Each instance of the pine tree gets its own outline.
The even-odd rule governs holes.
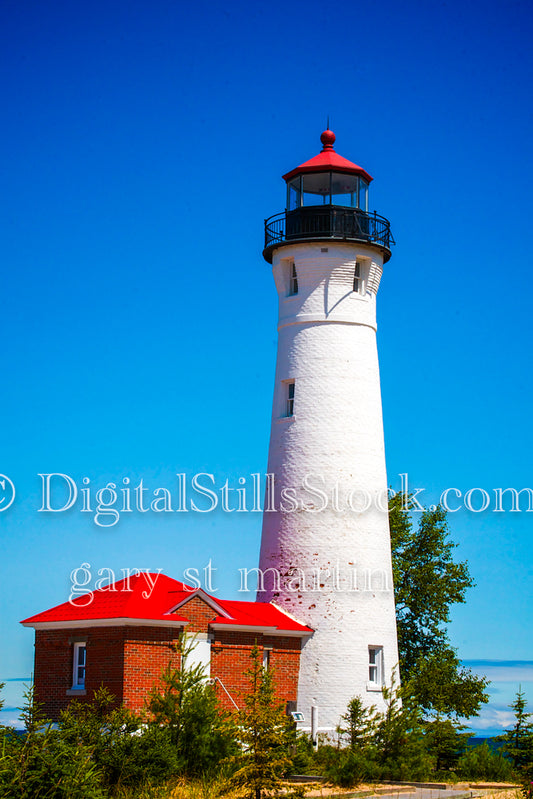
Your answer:
[[[361,697],[357,696],[350,700],[346,713],[340,717],[343,724],[339,725],[337,731],[342,740],[346,740],[349,747],[353,750],[364,750],[372,741],[376,731],[376,726],[378,719],[375,706],[366,707],[363,703]]]
[[[383,688],[383,697],[386,703],[386,707],[377,724],[374,740],[382,776],[387,779],[424,779],[429,769],[430,763],[425,750],[420,708],[405,687],[400,689],[393,679],[391,685]]]
[[[253,799],[261,799],[263,790],[275,790],[280,786],[282,773],[290,764],[288,753],[289,747],[294,740],[292,725],[285,713],[282,704],[276,699],[273,670],[261,666],[258,647],[254,646],[251,653],[252,667],[246,672],[250,685],[243,697],[245,707],[236,713],[241,752],[230,759],[230,763],[237,768],[231,779],[234,785],[245,787]]]
[[[181,667],[177,670],[169,664],[163,673],[160,686],[152,690],[148,702],[148,708],[156,725],[162,725],[169,730],[171,739],[177,750],[182,772],[188,775],[196,775],[210,773],[234,748],[235,732],[226,714],[222,712],[212,686],[206,681],[205,668],[201,665],[189,666],[188,661],[195,644],[194,638],[181,636],[178,644],[181,655]]]
[[[469,739],[474,733],[463,732],[466,727],[448,718],[437,715],[437,717],[424,723],[425,736],[424,741],[426,749],[434,759],[434,767],[437,772],[454,770],[459,760],[467,748]]]
[[[514,702],[509,706],[514,712],[515,718],[515,722],[512,728],[504,733],[499,740],[503,741],[504,747],[504,751],[508,754],[512,761],[513,765],[519,773],[527,769],[532,770],[533,764],[533,723],[529,720],[533,715],[532,713],[526,711],[527,705],[527,701],[524,693],[519,686]]]
[[[24,725],[26,731],[23,737],[15,739],[6,759],[2,764],[5,770],[0,776],[1,795],[7,799],[103,799],[105,794],[101,786],[101,775],[93,759],[93,749],[82,742],[68,740],[62,734],[61,729],[53,729],[50,721],[44,716],[41,706],[35,701],[32,687],[25,692],[25,701],[20,718]]]

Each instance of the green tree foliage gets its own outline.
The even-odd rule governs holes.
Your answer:
[[[424,744],[427,752],[433,759],[433,768],[437,773],[455,771],[460,757],[466,752],[469,740],[473,733],[464,733],[465,727],[447,718],[438,717],[424,723]]]
[[[394,685],[383,690],[386,706],[384,713],[377,712],[374,707],[365,708],[360,698],[356,697],[349,702],[347,713],[342,717],[344,725],[339,728],[341,739],[349,745],[334,752],[327,750],[319,755],[324,762],[326,776],[331,782],[346,787],[353,787],[362,782],[383,779],[426,779],[431,769],[431,760],[425,750],[425,741],[419,711],[402,689]]]
[[[294,732],[292,724],[286,715],[283,706],[276,698],[273,671],[262,667],[257,646],[253,647],[251,654],[251,668],[245,673],[249,680],[249,689],[243,696],[244,708],[236,713],[241,751],[228,760],[235,769],[231,779],[233,785],[244,787],[253,799],[261,799],[262,791],[279,789],[284,770],[290,765],[289,748],[294,741]]]
[[[376,726],[379,718],[374,705],[367,707],[363,704],[361,697],[357,696],[350,700],[346,713],[341,718],[341,724],[337,729],[341,741],[347,743],[348,747],[353,750],[363,750],[372,744],[376,731]]]
[[[466,562],[455,562],[453,556],[456,545],[449,537],[446,513],[441,507],[421,512],[418,527],[413,527],[405,496],[397,495],[390,500],[389,511],[401,676],[411,695],[423,710],[426,716],[439,718],[443,715],[454,717],[477,715],[481,704],[489,699],[485,690],[488,682],[462,667],[454,649],[450,644],[446,627],[450,620],[450,606],[464,602],[467,589],[473,585]]]
[[[341,718],[341,723],[337,728],[339,743],[346,745],[339,750],[328,748],[322,754],[327,779],[335,784],[348,788],[353,787],[366,780],[378,778],[379,772],[377,761],[377,753],[375,747],[375,739],[380,716],[376,711],[375,706],[366,707],[360,697],[356,696],[350,700],[346,712]]]
[[[317,761],[322,767],[321,771],[329,783],[346,788],[353,788],[364,782],[375,781],[380,778],[380,768],[374,753],[370,751],[364,752],[360,750],[349,748],[341,749],[331,746],[321,746],[317,753]]]
[[[516,698],[510,707],[514,712],[515,720],[513,727],[505,732],[499,739],[503,744],[504,751],[510,758],[517,771],[532,770],[533,762],[533,724],[530,720],[533,714],[527,711],[527,701],[525,695],[520,686],[516,694]]]
[[[178,771],[179,762],[176,750],[166,729],[144,724],[142,718],[125,707],[116,708],[115,697],[103,687],[96,691],[91,702],[73,701],[60,717],[59,728],[63,740],[71,746],[83,745],[92,751],[92,759],[101,776],[102,785],[109,790],[118,790],[125,786],[138,786],[150,784],[159,784]]]
[[[62,714],[55,729],[43,715],[39,705],[33,701],[33,692],[29,691],[21,716],[26,732],[22,736],[6,728],[0,728],[0,796],[21,799],[100,799],[113,796],[149,796],[152,789],[179,774],[188,773],[187,751],[196,766],[202,768],[206,777],[211,767],[230,751],[233,740],[227,729],[223,730],[220,716],[215,714],[216,733],[206,739],[206,714],[199,728],[197,716],[210,709],[214,701],[211,688],[210,705],[202,701],[196,707],[196,716],[189,706],[196,700],[190,696],[183,697],[184,716],[181,721],[185,725],[177,743],[171,729],[156,722],[147,723],[138,715],[123,707],[116,707],[115,699],[106,688],[100,688],[91,701],[74,700]],[[197,745],[196,754],[189,754],[195,741]]]
[[[457,766],[457,773],[461,778],[475,780],[481,779],[499,781],[512,781],[514,777],[512,765],[501,753],[493,751],[486,741],[483,744],[467,748],[464,754],[459,758]]]
[[[295,736],[290,748],[290,765],[287,771],[293,774],[313,774],[322,773],[321,770],[317,771],[317,766],[314,746],[310,736],[304,732],[296,731]]]
[[[446,513],[440,506],[433,511],[426,510],[421,513],[418,529],[414,529],[409,512],[405,508],[406,501],[403,495],[397,495],[390,500],[389,512],[400,657],[400,665],[403,679],[410,679],[421,658],[427,658],[447,641],[445,626],[450,620],[450,605],[465,602],[465,591],[473,584],[466,562],[454,563],[453,552],[456,545],[449,540]]]
[[[108,794],[101,788],[101,775],[94,761],[92,748],[81,741],[71,742],[65,739],[60,729],[53,729],[49,720],[45,718],[39,705],[34,699],[32,688],[26,692],[21,715],[26,731],[22,737],[11,732],[4,735],[0,765],[0,777],[1,795],[7,799],[104,799]]]
[[[447,645],[447,636],[442,645],[427,657],[421,657],[418,662],[418,670],[412,674],[409,682],[420,706],[426,715],[438,719],[445,715],[466,718],[477,715],[481,704],[488,700],[486,689],[489,680],[474,675],[469,669],[462,666],[455,649]]]
[[[374,740],[378,755],[381,777],[385,779],[424,779],[430,767],[430,761],[425,748],[420,708],[406,687],[400,689],[393,681],[390,687],[383,688],[383,694],[386,704],[386,708],[378,723]]]
[[[498,739],[503,743],[503,750],[512,763],[516,774],[522,785],[522,794],[529,799],[533,796],[533,724],[530,720],[533,714],[527,711],[527,700],[520,686],[514,701],[509,707],[514,710],[515,724]]]
[[[205,670],[201,665],[189,666],[188,662],[195,643],[193,639],[182,637],[179,644],[181,653],[181,668],[175,669],[169,664],[162,676],[161,686],[153,689],[148,700],[148,708],[156,725],[160,725],[168,730],[179,760],[179,772],[190,776],[211,773],[217,768],[222,759],[228,757],[235,747],[235,734],[228,716],[221,712],[213,687],[206,681]]]

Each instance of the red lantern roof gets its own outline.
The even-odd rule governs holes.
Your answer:
[[[373,178],[361,167],[339,155],[334,150],[333,145],[336,139],[335,135],[331,130],[327,129],[321,135],[321,141],[323,145],[322,151],[317,155],[284,175],[283,180],[288,181],[300,174],[318,172],[333,171],[347,174],[358,175],[364,178],[369,183]]]

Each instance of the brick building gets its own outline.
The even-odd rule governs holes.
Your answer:
[[[95,690],[104,685],[113,693],[117,701],[136,711],[142,710],[147,696],[169,663],[179,667],[180,656],[176,646],[180,633],[194,635],[196,643],[187,665],[202,664],[224,707],[231,709],[242,705],[242,693],[248,688],[245,673],[250,666],[250,654],[254,645],[258,646],[264,665],[274,667],[279,698],[296,706],[301,645],[312,634],[311,630],[271,603],[221,600],[161,574],[141,574],[115,583],[25,619],[21,624],[35,629],[35,695],[50,718],[55,719],[73,698],[91,698]]]

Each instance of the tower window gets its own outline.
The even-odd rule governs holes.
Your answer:
[[[86,642],[74,642],[73,663],[73,676],[72,689],[85,689],[86,657]]]
[[[356,293],[362,293],[363,285],[363,281],[362,264],[358,261],[356,261],[354,269],[353,291]]]
[[[266,647],[264,647],[263,652],[263,669],[268,670],[270,666],[271,653],[271,649]]]
[[[285,416],[290,417],[294,416],[294,408],[295,386],[295,381],[288,381],[285,383],[286,399],[286,403]]]
[[[375,687],[381,687],[383,683],[383,647],[369,647],[369,683]]]
[[[292,261],[290,265],[289,290],[289,296],[298,294],[298,280],[295,265]]]

